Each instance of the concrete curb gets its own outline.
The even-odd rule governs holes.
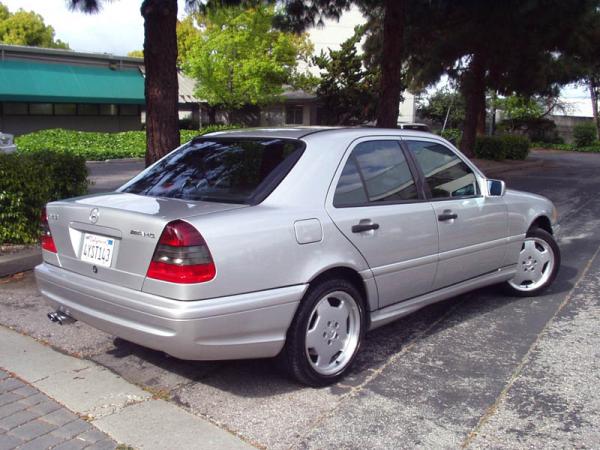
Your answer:
[[[37,247],[1,256],[0,257],[0,277],[3,277],[30,270],[42,262],[41,248]]]
[[[105,368],[91,361],[83,360],[60,353],[28,337],[0,326],[0,367],[12,373],[82,417],[118,442],[142,449],[162,449],[166,448],[189,449],[248,449],[253,447],[226,431],[166,401],[153,398],[151,394],[132,384]]]

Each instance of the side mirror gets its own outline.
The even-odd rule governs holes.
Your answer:
[[[501,197],[505,195],[506,187],[506,186],[505,182],[500,180],[489,179],[487,180],[488,190],[489,196],[497,196]]]

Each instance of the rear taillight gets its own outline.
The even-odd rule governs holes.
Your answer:
[[[212,280],[216,274],[216,269],[208,247],[200,233],[191,224],[178,220],[167,224],[160,237],[147,273],[147,277],[163,281],[178,283],[199,283]]]
[[[44,206],[41,213],[41,221],[40,225],[41,231],[40,241],[42,249],[50,252],[57,253],[57,250],[49,227],[46,209]]]

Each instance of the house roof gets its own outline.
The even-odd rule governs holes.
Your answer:
[[[108,67],[75,65],[71,64],[10,60],[0,61],[0,100],[5,101],[26,102],[79,103],[100,103],[145,104],[144,83],[139,71],[135,68],[112,69]]]

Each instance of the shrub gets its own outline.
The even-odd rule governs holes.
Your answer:
[[[504,142],[496,136],[481,136],[476,138],[474,153],[477,158],[494,160],[498,161],[506,159],[506,152]]]
[[[440,132],[440,136],[446,139],[455,145],[458,145],[462,136],[462,132],[460,129],[454,128],[448,128]]]
[[[517,160],[522,160],[526,159],[529,153],[530,145],[531,145],[529,140],[527,137],[518,135],[503,135],[496,137],[501,141],[504,148],[504,152],[506,159]]]
[[[488,159],[500,161],[506,159],[518,159],[522,160],[527,158],[531,144],[527,137],[518,135],[500,135],[498,136],[483,136],[477,137],[474,152],[476,157],[483,159]]]
[[[39,233],[39,219],[42,206],[49,201],[81,195],[87,191],[87,171],[84,158],[64,152],[39,151],[31,154],[0,154],[0,243],[23,244],[33,243],[37,241]]]
[[[574,142],[576,147],[584,147],[591,146],[597,138],[597,131],[594,123],[590,122],[586,122],[575,125],[573,131]]]
[[[145,131],[131,131],[114,133],[100,132],[87,132],[59,129],[50,129],[31,133],[15,138],[20,153],[31,153],[43,150],[64,151],[80,156],[88,160],[100,160],[126,158],[132,157],[141,158],[145,156],[146,144],[146,136]],[[181,130],[181,142],[187,142],[197,135],[236,127],[219,125],[206,127],[200,130]]]

